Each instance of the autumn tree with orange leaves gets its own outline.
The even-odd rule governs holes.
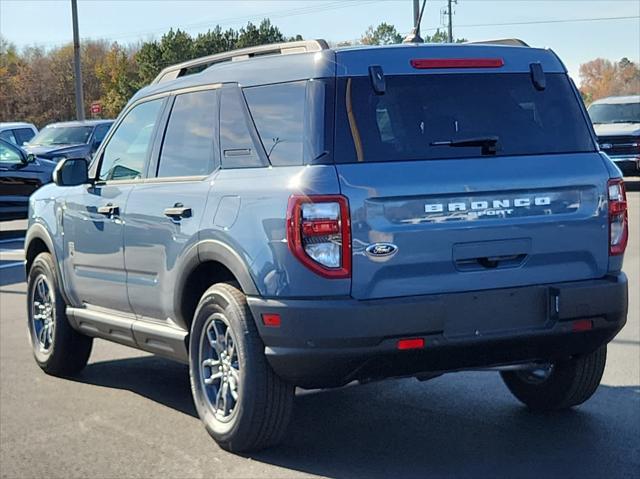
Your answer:
[[[587,104],[598,99],[610,96],[640,94],[640,69],[638,65],[625,57],[618,62],[612,62],[601,57],[581,65],[579,71],[581,82],[581,86],[580,91],[584,99]]]

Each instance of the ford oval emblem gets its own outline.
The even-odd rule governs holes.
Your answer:
[[[396,245],[389,243],[375,243],[368,246],[365,250],[368,256],[374,259],[390,258],[392,256],[397,252],[398,248]]]

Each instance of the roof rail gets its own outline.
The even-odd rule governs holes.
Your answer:
[[[515,38],[507,38],[503,39],[487,40],[480,41],[464,42],[470,44],[477,44],[498,45],[504,45],[515,46],[530,47],[527,43],[522,40]]]
[[[325,40],[319,39],[317,40],[304,40],[257,46],[239,49],[207,56],[191,60],[164,68],[156,77],[151,84],[156,84],[172,80],[190,74],[197,73],[210,66],[219,63],[230,61],[241,61],[260,56],[289,54],[321,51],[330,48]]]

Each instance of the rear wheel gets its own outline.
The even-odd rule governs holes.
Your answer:
[[[204,293],[196,310],[191,328],[189,344],[191,388],[197,411],[209,434],[225,449],[235,452],[261,449],[276,444],[283,438],[292,413],[294,390],[292,386],[284,382],[273,372],[264,355],[264,346],[259,336],[244,294],[232,284],[221,283],[213,286]]]
[[[38,364],[46,373],[59,376],[66,376],[75,374],[82,370],[86,365],[91,352],[93,339],[83,335],[74,330],[68,322],[65,310],[66,305],[60,291],[55,265],[52,256],[48,253],[41,253],[35,259],[29,272],[27,281],[28,315],[28,323],[29,335],[35,359]]]
[[[525,371],[510,371],[500,372],[503,380],[513,395],[532,410],[544,411],[566,409],[583,403],[595,393],[603,374],[606,362],[606,344],[592,353],[567,360],[543,365],[539,368]]]

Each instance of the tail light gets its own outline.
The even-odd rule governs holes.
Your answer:
[[[628,219],[626,194],[623,180],[620,178],[608,180],[608,199],[609,231],[609,255],[619,255],[624,253],[628,239]]]
[[[349,212],[347,199],[341,195],[301,196],[294,195],[289,198],[287,217],[287,239],[289,247],[294,256],[310,269],[316,273],[327,278],[347,278],[351,276],[351,238]]]

